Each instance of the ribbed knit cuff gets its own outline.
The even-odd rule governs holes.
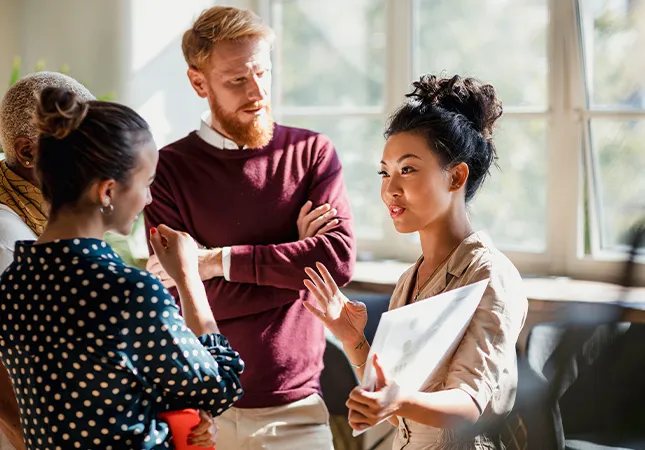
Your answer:
[[[230,280],[232,282],[257,284],[254,260],[254,246],[250,245],[241,245],[239,246],[231,246]]]

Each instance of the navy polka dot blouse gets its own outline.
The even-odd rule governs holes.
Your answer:
[[[239,377],[244,367],[238,353],[232,350],[226,338],[217,334],[196,337],[186,326],[175,300],[155,277],[146,272],[127,266],[104,241],[93,239],[73,239],[44,244],[18,241],[12,265],[5,271],[0,281],[0,357],[11,377],[19,406],[26,444],[29,449],[149,449],[172,448],[168,427],[156,417],[161,411],[199,407],[218,416],[242,395]]]

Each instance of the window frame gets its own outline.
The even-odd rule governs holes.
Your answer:
[[[546,235],[545,250],[540,253],[501,249],[524,275],[565,277],[610,282],[619,281],[626,257],[625,253],[603,250],[600,245],[600,232],[596,218],[598,201],[593,176],[595,169],[593,165],[594,152],[591,146],[590,121],[595,118],[615,118],[636,117],[645,119],[645,111],[629,111],[614,109],[593,110],[588,103],[587,96],[582,27],[580,11],[582,0],[547,0],[549,13],[547,58],[549,67],[547,84],[548,94],[547,109],[505,108],[504,117],[522,119],[545,118],[547,122],[546,175]],[[386,75],[383,107],[348,108],[320,107],[299,107],[281,108],[278,95],[274,95],[273,111],[277,121],[292,117],[363,117],[384,119],[400,105],[413,79],[414,13],[418,0],[386,0]],[[414,240],[396,232],[390,221],[385,221],[381,240],[357,238],[358,250],[368,252],[376,259],[394,259],[409,262],[416,260],[421,250]],[[276,46],[280,45],[281,28],[272,18],[273,8],[287,0],[254,0],[256,12],[276,30]],[[584,200],[585,194],[588,200],[591,255],[584,254],[585,245]],[[639,258],[635,278],[639,285],[645,285],[645,258]],[[280,90],[280,63],[274,59],[274,89]]]

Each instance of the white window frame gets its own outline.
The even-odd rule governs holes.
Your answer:
[[[592,256],[584,254],[584,236],[583,193],[587,190],[591,218],[597,203],[591,175],[585,186],[583,164],[588,163],[587,170],[592,173],[590,163],[592,156],[590,139],[589,120],[596,117],[613,118],[637,117],[645,119],[645,111],[631,112],[616,110],[593,111],[587,106],[581,27],[578,12],[578,0],[549,0],[548,59],[548,110],[505,108],[504,118],[547,118],[546,191],[546,251],[539,253],[502,249],[522,273],[540,276],[558,276],[612,282],[619,280],[626,255],[600,249],[599,233],[592,218],[590,225]],[[274,91],[273,111],[278,121],[291,117],[367,117],[385,120],[402,102],[415,76],[413,72],[413,44],[414,25],[413,16],[416,0],[386,0],[386,28],[387,34],[385,96],[385,106],[346,109],[330,107],[283,108],[279,103],[280,94]],[[374,240],[358,239],[359,250],[368,251],[378,259],[395,259],[412,262],[420,255],[420,248],[408,237],[400,235],[387,220],[382,239]],[[276,31],[276,46],[280,45],[281,29],[272,20],[272,6],[285,0],[255,0],[255,9]],[[645,259],[639,259],[636,275],[638,284],[645,285]],[[279,90],[280,62],[274,60],[274,88]]]

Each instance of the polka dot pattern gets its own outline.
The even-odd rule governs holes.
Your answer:
[[[17,242],[13,265],[0,278],[0,357],[13,382],[28,449],[106,448],[171,449],[168,426],[156,418],[161,411],[188,408],[202,408],[218,415],[231,406],[242,394],[239,378],[245,365],[225,337],[217,334],[196,336],[187,328],[174,299],[155,277],[126,265],[104,241],[93,239],[76,239],[36,245],[32,242]]]

